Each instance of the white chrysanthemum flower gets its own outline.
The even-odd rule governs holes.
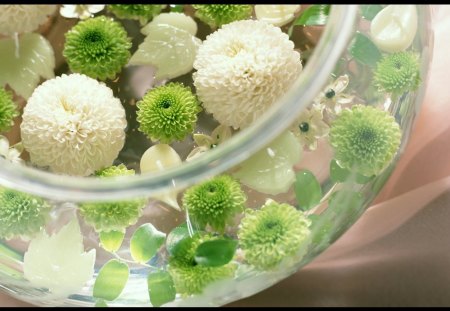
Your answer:
[[[23,162],[24,161],[20,158],[20,154],[23,152],[14,146],[10,147],[9,141],[7,137],[0,135],[0,156],[3,157],[7,160],[15,164],[19,164]]]
[[[56,5],[2,5],[0,11],[0,33],[6,35],[12,35],[15,33],[22,33],[31,32],[35,30],[48,19],[49,15],[54,13],[57,7]]]
[[[100,12],[101,11],[105,8],[105,5],[84,5],[79,4],[81,5],[63,5],[60,9],[60,14],[65,17],[68,18],[78,18],[82,20],[83,20],[87,19],[91,17],[96,13]]]
[[[317,140],[328,135],[330,129],[327,123],[324,122],[323,113],[323,106],[313,105],[312,107],[303,111],[297,120],[292,127],[291,130],[298,139],[301,145],[306,148],[310,150],[315,150],[317,147]]]
[[[246,127],[259,117],[279,98],[287,91],[300,74],[302,68],[300,53],[294,50],[294,43],[279,28],[263,21],[251,20],[243,20],[227,24],[217,31],[208,36],[199,49],[193,67],[198,71],[193,74],[194,82],[198,96],[207,112],[212,113],[215,119],[224,125],[231,126],[236,129]]]
[[[80,74],[63,75],[47,81],[35,89],[24,109],[21,127],[21,135],[24,148],[29,152],[31,162],[39,166],[48,166],[51,171],[57,173],[81,176],[86,176],[102,168],[111,166],[125,142],[125,132],[126,122],[125,111],[119,99],[115,98],[111,89],[96,80]]]

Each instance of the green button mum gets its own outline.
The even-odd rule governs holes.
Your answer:
[[[311,222],[302,212],[297,210],[292,206],[288,204],[280,204],[272,200],[268,200],[265,205],[258,210],[247,210],[243,219],[239,227],[238,235],[241,248],[244,252],[246,261],[250,264],[261,270],[270,270],[275,268],[286,258],[295,255],[310,243],[310,232],[309,227]]]
[[[250,18],[252,14],[252,5],[239,5],[217,4],[208,4],[206,5],[191,5],[196,9],[195,16],[203,22],[207,24],[212,28],[216,28],[234,21],[242,20]]]
[[[417,89],[421,81],[418,54],[413,52],[398,52],[383,57],[377,64],[374,74],[374,84],[380,91],[390,93],[394,95],[400,95],[407,91],[412,91]]]
[[[142,25],[146,23],[152,19],[161,12],[165,5],[159,5],[137,4],[113,4],[107,6],[108,10],[110,11],[119,18],[124,19],[128,19],[139,20]]]
[[[11,92],[6,91],[4,87],[0,87],[0,132],[6,132],[12,127],[14,123],[13,119],[19,115],[18,109],[16,105],[13,101],[13,97]]]
[[[356,105],[351,109],[344,110],[331,125],[330,136],[330,142],[335,151],[335,159],[341,167],[353,170],[360,174],[367,176],[375,175],[381,172],[390,162],[394,156],[400,145],[401,133],[400,127],[393,117],[387,112],[370,106]]]
[[[95,17],[84,21],[81,21],[65,34],[66,39],[63,54],[72,72],[84,74],[90,77],[101,80],[114,79],[116,75],[128,61],[131,55],[129,51],[132,45],[131,41],[127,36],[125,29],[117,22],[104,16]]]
[[[94,227],[97,232],[119,231],[123,231],[127,227],[136,223],[140,216],[143,208],[145,207],[146,199],[139,199],[123,201],[101,202],[89,202],[80,204],[79,209],[81,215],[84,219],[86,223]],[[136,171],[126,169],[125,165],[121,164],[122,165],[108,167],[96,172],[95,175],[99,178],[110,178],[118,176],[134,175]]]
[[[213,236],[206,234],[202,235],[198,233],[181,241],[175,255],[169,258],[168,271],[172,277],[177,292],[184,295],[200,294],[207,285],[214,281],[226,278],[233,277],[237,267],[235,263],[231,263],[218,267],[210,267],[201,265],[196,263],[195,258],[196,249],[201,243],[215,239]]]
[[[247,198],[245,194],[242,190],[239,183],[228,175],[222,175],[200,184],[194,186],[186,190],[183,197],[183,207],[188,210],[189,214],[194,222],[203,228],[208,224],[214,229],[220,232],[223,232],[227,223],[231,222],[236,213],[243,211],[245,202]]]
[[[146,93],[142,100],[137,103],[137,121],[140,123],[139,130],[145,134],[153,141],[158,141],[162,143],[168,144],[176,140],[182,140],[189,134],[193,132],[197,121],[197,115],[201,110],[196,96],[192,93],[190,88],[184,86],[180,83],[170,83],[156,88],[155,88]]]
[[[10,239],[16,237],[30,238],[44,227],[49,218],[49,214],[51,207],[46,201],[41,198],[13,190],[2,188],[0,190],[0,238]]]

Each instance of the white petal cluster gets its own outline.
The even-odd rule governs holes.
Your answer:
[[[35,89],[24,109],[23,120],[21,126],[21,135],[24,148],[29,152],[31,162],[38,166],[45,167],[56,173],[80,176],[87,176],[100,169],[111,165],[124,145],[126,122],[125,111],[119,99],[115,98],[111,89],[96,80],[80,74],[63,75],[47,81]]]
[[[42,24],[47,21],[49,15],[53,14],[58,6],[55,5],[2,5],[0,9],[0,33],[6,35],[12,35],[15,33],[22,33],[31,32],[37,29]]]
[[[198,71],[193,74],[197,94],[207,112],[212,113],[214,118],[224,125],[231,126],[235,129],[247,127],[262,114],[287,91],[300,74],[302,68],[300,53],[294,50],[294,44],[281,29],[263,21],[251,20],[244,20],[226,24],[220,29],[208,36],[199,49],[193,67]]]

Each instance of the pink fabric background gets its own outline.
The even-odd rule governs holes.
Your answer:
[[[424,103],[405,152],[387,184],[374,203],[350,230],[311,263],[292,276],[272,287],[254,296],[233,303],[227,306],[450,306],[450,208],[450,88],[448,80],[450,69],[450,6],[434,5],[433,10],[433,25],[435,36],[434,55]],[[0,293],[0,306],[31,306]]]

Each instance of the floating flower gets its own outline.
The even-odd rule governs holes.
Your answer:
[[[111,89],[95,80],[83,75],[78,74],[64,75],[47,81],[35,89],[24,109],[21,126],[21,135],[24,148],[29,152],[31,162],[39,166],[48,166],[52,172],[80,176],[87,176],[100,169],[111,165],[117,157],[125,142],[125,130],[126,124],[125,111],[119,99],[115,98]]]
[[[114,177],[118,176],[135,175],[135,171],[132,169],[127,169],[127,168],[124,164],[120,164],[120,165],[108,167],[95,172],[95,175],[99,177]]]
[[[108,10],[110,11],[119,18],[124,19],[128,19],[139,20],[141,25],[143,25],[161,12],[161,10],[167,5],[159,5],[137,4],[112,4],[107,6]]]
[[[197,98],[192,93],[189,87],[185,87],[180,83],[170,83],[165,85],[155,88],[146,93],[142,100],[137,103],[137,121],[140,123],[139,130],[145,134],[153,141],[159,141],[162,143],[170,143],[176,140],[181,141],[189,134],[193,132],[197,121],[197,113],[201,111]]]
[[[180,243],[175,255],[169,258],[168,271],[172,277],[177,292],[184,295],[200,294],[207,285],[215,281],[226,278],[233,278],[237,266],[233,263],[229,263],[225,265],[217,267],[210,267],[202,265],[196,263],[195,258],[195,254],[198,246],[202,243],[207,241],[214,240],[213,236],[206,234],[202,235],[197,233],[192,236],[187,238]]]
[[[141,214],[142,209],[145,207],[146,199],[138,199],[123,201],[101,202],[89,202],[80,204],[79,210],[86,223],[92,225],[97,232],[122,231],[127,227],[136,223]],[[96,172],[96,175],[100,178],[110,178],[120,176],[133,175],[135,174],[134,170],[129,170],[122,164],[118,166],[112,166]]]
[[[128,61],[131,55],[129,51],[132,45],[131,41],[127,36],[126,30],[117,22],[104,16],[93,18],[79,22],[70,30],[65,35],[66,40],[64,46],[63,55],[66,59],[71,71],[84,74],[93,78],[103,80],[110,79],[114,79],[116,75]]]
[[[196,9],[195,16],[205,23],[209,25],[213,29],[232,22],[247,19],[251,17],[252,13],[252,5],[214,4],[206,4],[204,5],[191,5]]]
[[[60,14],[65,17],[68,18],[78,18],[82,20],[87,19],[93,16],[93,14],[97,13],[101,11],[105,8],[105,5],[87,5],[82,4],[78,5],[63,5],[60,9]]]
[[[204,227],[209,224],[214,229],[218,231],[223,232],[227,223],[231,222],[236,213],[243,211],[245,201],[247,199],[245,194],[242,190],[239,183],[229,176],[222,175],[187,189],[184,194],[183,199],[183,206],[188,212],[193,221],[200,226]]]
[[[264,112],[286,92],[297,78],[302,69],[300,54],[294,50],[294,44],[281,29],[265,22],[253,20],[245,20],[230,23],[208,36],[199,49],[193,67],[198,71],[193,74],[197,95],[208,113],[212,113],[215,119],[224,125],[231,126],[236,129],[246,127],[261,116]]]
[[[324,106],[327,112],[333,117],[341,111],[343,107],[352,103],[354,98],[354,96],[344,93],[349,83],[349,79],[347,75],[343,75],[339,77],[334,81],[330,84],[315,98],[315,102],[319,104]]]
[[[9,130],[14,124],[14,120],[13,119],[19,115],[18,107],[16,105],[13,100],[13,97],[11,92],[6,91],[4,87],[0,87],[0,132],[4,132]]]
[[[38,288],[44,287],[49,289],[53,298],[64,298],[81,290],[85,284],[93,278],[96,253],[95,248],[85,253],[83,243],[83,237],[77,219],[75,218],[56,233],[50,236],[44,231],[29,243],[28,249],[24,256],[24,276],[32,285]]]
[[[377,64],[374,74],[374,85],[381,91],[391,93],[395,95],[400,95],[407,91],[412,91],[417,89],[421,80],[420,73],[419,57],[417,53],[411,52],[397,52],[399,53],[390,54],[383,57]]]
[[[329,131],[329,125],[323,121],[323,113],[321,107],[314,104],[312,107],[303,111],[300,116],[294,124],[291,130],[298,139],[301,145],[306,147],[311,150],[315,150],[317,147],[317,140],[328,135]]]
[[[210,136],[203,134],[194,134],[193,137],[194,141],[198,146],[192,150],[187,157],[185,161],[190,161],[207,151],[218,146],[220,144],[228,139],[232,136],[231,127],[220,125],[214,129]]]
[[[255,5],[254,10],[255,8],[255,14],[257,19],[260,20],[265,21],[274,25],[280,27],[289,23],[295,18],[295,14],[300,11],[302,5]]]
[[[357,173],[367,176],[371,176],[377,174],[387,166],[392,159],[398,149],[400,143],[401,133],[400,127],[393,117],[384,111],[370,106],[356,105],[349,109],[343,110],[336,120],[332,123],[330,133],[330,142],[335,151],[335,158],[339,165],[344,168],[356,170]]]
[[[263,193],[274,195],[287,192],[295,180],[295,173],[292,167],[300,161],[302,153],[302,148],[298,140],[289,130],[278,137],[268,145],[256,153],[247,160],[240,164],[238,170],[233,174],[240,182],[253,189]]]
[[[39,232],[45,225],[49,218],[49,214],[51,207],[46,201],[41,198],[13,190],[12,189],[0,188],[0,238],[9,239],[17,237],[21,237],[27,239]]]
[[[7,137],[0,135],[0,156],[13,163],[18,164],[23,163],[23,161],[20,157],[20,155],[23,151],[21,144],[17,144],[20,146],[16,146],[10,147],[9,142]]]
[[[2,5],[0,12],[0,33],[9,36],[15,33],[23,33],[32,32],[38,28],[39,26],[47,21],[50,15],[54,13],[57,7],[56,5]]]
[[[304,246],[310,242],[310,232],[309,228],[311,222],[302,212],[297,210],[292,206],[288,204],[280,204],[270,199],[258,210],[254,210],[248,209],[240,224],[238,234],[239,242],[248,263],[262,270],[269,270],[275,268],[287,257],[296,255]]]

